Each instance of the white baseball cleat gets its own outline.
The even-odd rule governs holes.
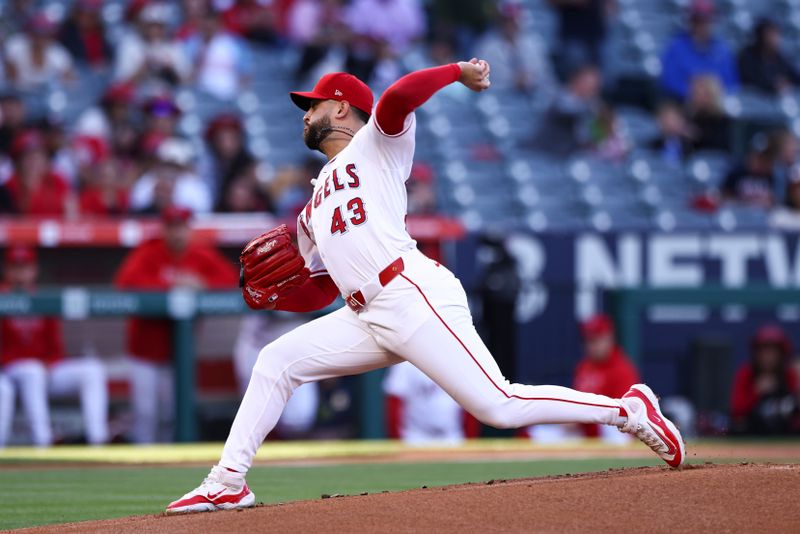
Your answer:
[[[623,406],[628,414],[627,421],[619,428],[623,432],[633,434],[648,446],[671,467],[678,468],[684,463],[685,447],[683,439],[677,427],[661,413],[657,397],[647,385],[635,383],[621,399]]]
[[[220,466],[214,466],[209,474],[200,486],[168,505],[165,513],[184,513],[234,509],[252,507],[255,503],[255,497],[246,484],[243,474],[230,471]]]

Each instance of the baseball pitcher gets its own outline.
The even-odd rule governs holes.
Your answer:
[[[295,248],[285,227],[275,229],[251,241],[241,253],[243,296],[251,308],[307,312],[325,307],[341,293],[347,306],[295,329],[262,349],[220,459],[201,485],[167,507],[169,513],[249,507],[256,501],[244,478],[260,445],[274,426],[293,390],[305,382],[364,372],[408,361],[425,373],[463,407],[483,423],[504,429],[542,423],[589,423],[611,425],[637,436],[673,468],[684,463],[684,443],[676,427],[661,414],[656,396],[646,385],[636,384],[620,400],[561,387],[514,384],[505,379],[473,325],[464,288],[449,270],[419,252],[405,225],[407,202],[405,182],[409,175],[415,147],[415,110],[443,87],[458,81],[477,93],[490,87],[490,67],[485,61],[475,59],[409,73],[389,87],[373,109],[373,94],[362,81],[344,72],[324,75],[311,92],[291,92],[291,100],[304,111],[304,140],[309,149],[322,151],[329,160],[314,181],[313,196],[298,217],[299,250]]]

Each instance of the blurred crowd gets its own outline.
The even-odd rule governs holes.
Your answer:
[[[656,104],[653,113],[659,130],[653,138],[630,138],[604,91],[604,59],[602,55],[607,21],[616,15],[614,0],[551,0],[560,15],[560,47],[556,57],[564,78],[531,145],[536,149],[566,156],[583,150],[607,161],[621,161],[634,150],[641,150],[679,168],[694,154],[727,156],[729,163],[721,181],[689,201],[699,211],[712,211],[728,203],[775,210],[778,225],[795,226],[800,208],[800,172],[797,136],[788,123],[763,125],[747,137],[745,154],[734,154],[734,125],[737,113],[731,110],[729,97],[742,91],[776,100],[794,94],[800,81],[800,71],[794,58],[782,52],[781,25],[765,16],[754,23],[748,43],[737,51],[716,33],[717,11],[713,0],[692,0],[687,2],[683,28],[674,33],[661,53],[655,92]]]
[[[208,119],[200,143],[187,139],[179,126],[183,111],[176,97],[179,88],[191,87],[220,102],[231,102],[252,84],[254,49],[297,49],[296,82],[308,84],[310,72],[332,65],[330,55],[341,56],[341,67],[367,80],[392,80],[401,74],[395,60],[426,32],[426,17],[422,4],[414,1],[356,0],[239,1],[186,0],[180,3],[155,0],[137,0],[117,5],[125,11],[113,34],[106,24],[109,6],[98,0],[78,0],[73,3],[50,3],[46,9],[36,1],[6,2],[0,45],[0,213],[34,216],[91,217],[156,214],[169,204],[185,207],[196,213],[270,213],[280,216],[294,216],[310,192],[308,183],[322,165],[315,157],[290,165],[276,165],[253,154],[244,126],[245,118],[234,106]],[[70,86],[90,71],[106,84],[99,99],[71,122],[54,113],[30,113],[27,96],[37,91]],[[430,172],[423,170],[411,203],[422,211],[432,211]]]
[[[254,83],[253,51],[266,48],[295,50],[294,83],[310,84],[319,73],[339,67],[369,81],[378,92],[405,71],[404,57],[422,45],[427,63],[441,63],[475,55],[490,61],[494,90],[518,92],[548,103],[546,114],[529,139],[530,148],[563,157],[582,151],[610,161],[620,161],[637,148],[652,150],[668,163],[683,164],[694,152],[731,152],[733,120],[726,98],[744,88],[775,99],[794,91],[800,79],[794,60],[782,51],[780,24],[767,18],[756,21],[749,43],[737,52],[715,32],[716,10],[712,0],[693,0],[687,3],[684,27],[675,33],[662,52],[657,94],[660,103],[652,110],[659,131],[653,139],[631,138],[618,117],[607,73],[606,41],[619,10],[614,0],[548,0],[558,20],[555,46],[524,28],[525,2],[386,0],[188,0],[178,3],[155,0],[136,0],[116,5],[123,13],[113,32],[105,26],[110,7],[97,0],[81,0],[45,9],[36,1],[17,0],[6,3],[0,40],[0,211],[25,215],[98,216],[154,213],[171,202],[196,212],[270,212],[285,216],[297,209],[307,191],[308,177],[319,164],[312,157],[307,165],[275,166],[252,153],[240,113],[223,112],[207,121],[201,143],[187,141],[178,126],[183,114],[175,91],[190,86],[220,101],[231,101]],[[693,201],[696,208],[708,211],[728,201],[795,213],[800,205],[800,173],[797,138],[790,129],[771,126],[748,138],[748,152],[732,161],[726,178]],[[23,95],[43,87],[68,86],[87,71],[104,73],[107,85],[98,101],[69,123],[57,115],[30,116]],[[434,189],[429,175],[418,183],[421,197],[431,197]],[[422,211],[436,209],[426,201]]]

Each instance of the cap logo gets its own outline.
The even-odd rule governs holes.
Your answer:
[[[340,90],[336,89],[334,93],[336,97],[337,96],[343,96],[343,94]]]

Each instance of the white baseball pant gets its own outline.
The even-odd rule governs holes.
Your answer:
[[[7,444],[13,419],[14,405],[14,389],[12,383],[5,375],[0,372],[0,449]]]
[[[39,360],[29,359],[16,361],[4,367],[4,371],[19,393],[23,410],[29,425],[33,444],[37,446],[48,446],[52,444],[52,433],[48,401],[48,395],[55,397],[79,396],[87,441],[91,444],[102,444],[109,440],[108,421],[108,388],[105,368],[98,359],[88,357],[63,360],[48,367]]]
[[[415,250],[404,255],[406,270],[391,282],[358,314],[346,307],[304,325],[278,339],[261,350],[248,387],[224,447],[220,465],[241,472],[248,470],[260,445],[275,425],[292,391],[302,383],[333,377],[361,373],[407,360],[424,372],[464,408],[483,423],[500,428],[514,428],[543,423],[580,423],[617,424],[622,422],[619,400],[557,386],[535,386],[511,383],[506,380],[474,327],[463,287],[450,271]]]
[[[131,357],[129,361],[129,380],[131,388],[131,403],[133,414],[133,423],[131,431],[131,437],[134,442],[140,444],[147,444],[159,441],[168,441],[172,439],[172,435],[159,435],[159,428],[162,421],[172,422],[174,414],[174,397],[173,372],[170,364],[162,364]]]
[[[246,391],[247,386],[261,348],[272,341],[304,324],[303,317],[293,314],[273,315],[256,314],[245,316],[242,320],[233,351],[233,363],[238,385],[242,394]],[[319,389],[317,383],[311,382],[302,385],[295,390],[287,403],[277,424],[280,431],[287,437],[296,436],[311,429],[316,420],[319,404]]]

